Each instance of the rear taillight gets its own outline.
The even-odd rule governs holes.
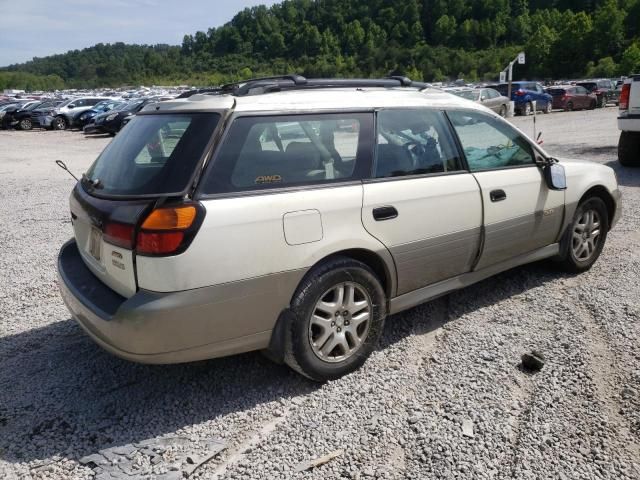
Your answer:
[[[134,226],[125,224],[112,222],[105,225],[103,237],[104,241],[116,246],[128,249],[133,248]]]
[[[202,220],[204,211],[200,205],[183,205],[171,207],[163,207],[155,209],[150,213],[142,224],[136,238],[136,253],[140,255],[166,255],[179,253],[184,250],[194,235]]]
[[[516,96],[522,96],[526,95],[526,92],[524,90],[518,89],[520,90],[516,90],[515,93]]]
[[[627,84],[623,84],[619,99],[619,109],[622,110],[628,110],[629,108],[629,104],[631,85],[630,83],[625,83]]]

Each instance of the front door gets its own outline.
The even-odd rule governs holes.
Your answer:
[[[362,222],[369,233],[382,242],[390,251],[395,261],[398,279],[398,295],[469,271],[477,257],[480,241],[482,209],[479,187],[472,175],[464,170],[444,115],[441,111],[422,109],[391,109],[378,111],[376,155],[373,178],[365,182],[362,215]]]
[[[485,234],[483,250],[476,269],[483,268],[554,243],[559,235],[564,213],[564,192],[551,190],[547,187],[540,168],[536,165],[534,149],[528,140],[506,122],[477,111],[456,111],[448,113],[463,147],[470,170],[480,185],[484,207],[484,222]]]

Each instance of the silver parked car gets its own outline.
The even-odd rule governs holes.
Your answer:
[[[524,263],[551,258],[562,268],[578,273],[590,268],[603,250],[608,231],[620,217],[620,192],[611,167],[578,160],[555,160],[513,125],[479,105],[404,78],[373,80],[326,80],[289,76],[247,82],[178,100],[149,104],[113,139],[74,188],[69,201],[74,237],[62,247],[58,260],[59,282],[64,301],[80,325],[99,345],[122,358],[148,363],[185,362],[262,349],[307,377],[320,381],[339,377],[361,366],[378,343],[386,317]]]
[[[506,117],[509,110],[509,106],[510,102],[508,97],[501,95],[497,90],[490,88],[477,88],[475,89],[465,89],[453,90],[450,92],[462,98],[464,98],[476,102],[490,109],[502,117]]]

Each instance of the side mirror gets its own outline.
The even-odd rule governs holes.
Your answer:
[[[564,167],[558,163],[550,163],[545,165],[543,169],[543,173],[546,182],[549,189],[554,190],[566,190],[566,176]]]
[[[68,108],[71,109],[75,108],[75,104],[70,104],[69,103]]]
[[[482,103],[483,102],[488,98],[486,96],[482,96],[481,99]]]

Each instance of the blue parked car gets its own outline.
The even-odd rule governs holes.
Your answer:
[[[514,108],[517,115],[528,115],[532,113],[533,109],[533,101],[536,101],[536,110],[551,114],[553,97],[546,93],[542,85],[536,82],[530,81],[518,81],[512,83],[512,90],[511,99],[515,104]],[[508,96],[508,84],[505,83],[488,87],[498,90],[503,96]]]
[[[114,109],[124,104],[125,102],[114,100],[108,100],[97,103],[92,109],[80,112],[75,115],[72,120],[72,125],[82,129],[97,115]]]

